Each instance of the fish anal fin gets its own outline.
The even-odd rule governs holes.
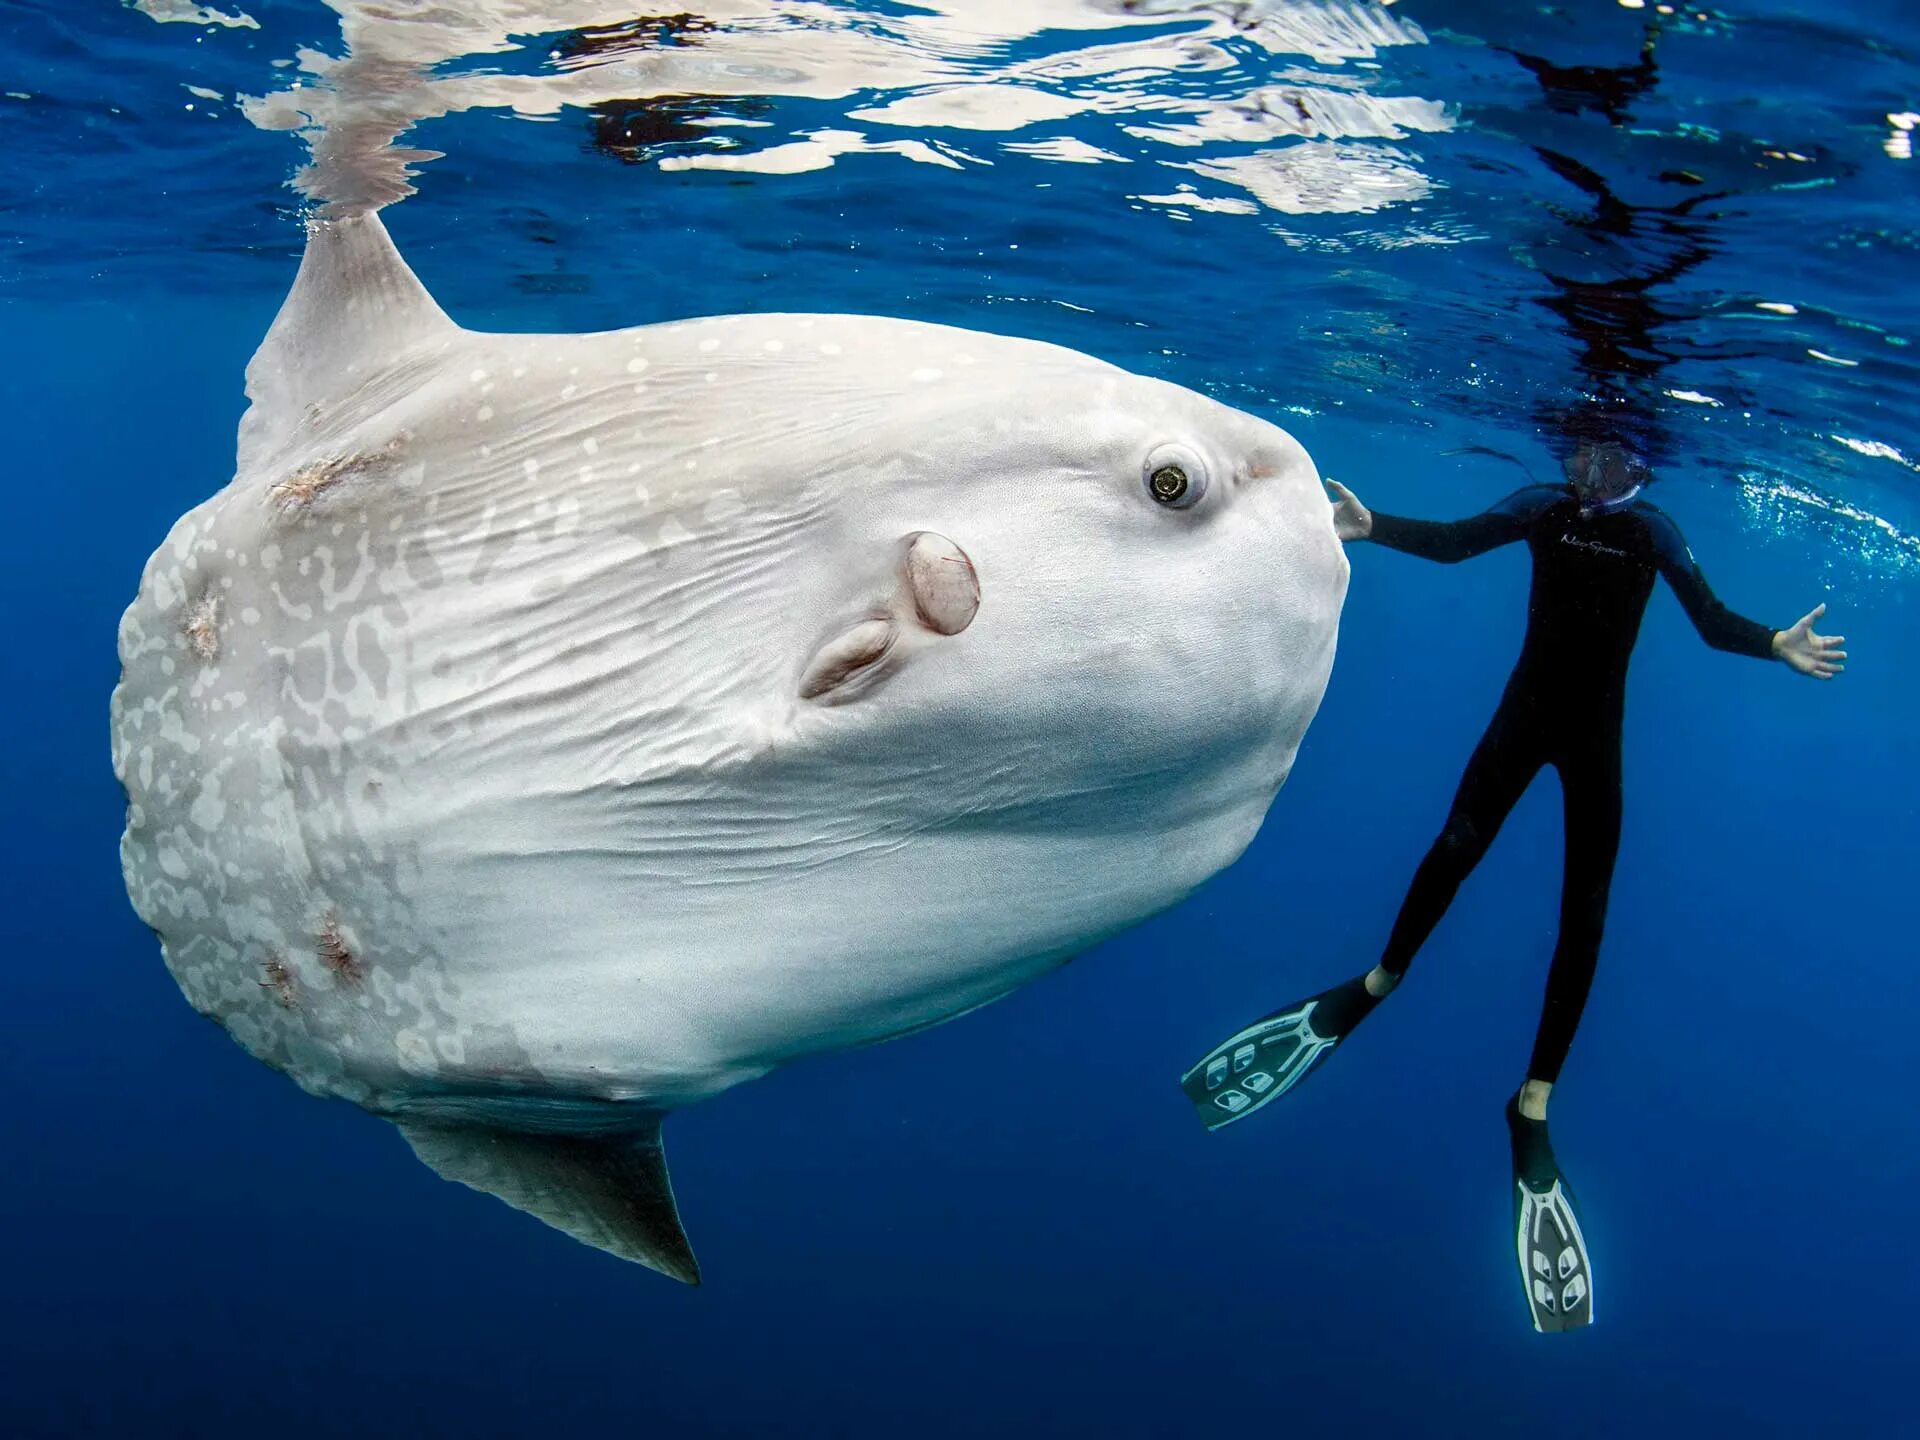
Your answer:
[[[656,1123],[643,1132],[608,1136],[537,1134],[472,1125],[399,1120],[395,1122],[419,1158],[442,1177],[490,1194],[590,1246],[650,1268],[688,1284],[699,1284],[699,1268],[679,1219]]]
[[[381,389],[370,382],[463,334],[441,309],[398,252],[377,214],[369,212],[309,221],[307,245],[294,285],[246,370],[247,393],[252,405],[241,425],[239,457],[243,473],[286,453],[315,414],[330,419],[352,397]]]

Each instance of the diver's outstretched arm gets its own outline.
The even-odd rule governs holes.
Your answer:
[[[1712,647],[1757,658],[1777,658],[1798,672],[1819,679],[1831,679],[1844,669],[1844,637],[1818,635],[1811,626],[1825,612],[1824,602],[1787,629],[1777,631],[1734,612],[1717,598],[1674,523],[1662,513],[1649,506],[1644,508],[1654,529],[1657,560],[1661,571],[1703,639]]]
[[[1396,550],[1444,563],[1456,563],[1524,538],[1529,523],[1543,508],[1566,495],[1565,487],[1529,486],[1510,496],[1480,514],[1456,521],[1440,522],[1404,518],[1371,511],[1349,489],[1329,479],[1325,483],[1333,493],[1335,532],[1342,541],[1370,540]]]

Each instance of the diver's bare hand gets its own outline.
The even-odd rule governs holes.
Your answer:
[[[1334,526],[1337,538],[1344,542],[1366,539],[1370,535],[1373,521],[1372,514],[1353,493],[1337,481],[1325,478],[1324,483],[1334,496]]]
[[[1847,654],[1842,648],[1844,637],[1820,635],[1813,630],[1813,623],[1825,613],[1826,606],[1823,602],[1787,630],[1775,632],[1772,642],[1772,654],[1800,673],[1824,680],[1833,678],[1843,670]]]

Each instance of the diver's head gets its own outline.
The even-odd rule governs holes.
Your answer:
[[[1648,467],[1621,443],[1611,440],[1597,443],[1583,442],[1564,460],[1565,473],[1579,500],[1583,514],[1603,513],[1624,507],[1633,500],[1651,477]]]

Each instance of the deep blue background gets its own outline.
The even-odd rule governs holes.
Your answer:
[[[1368,963],[1516,648],[1526,563],[1517,550],[1454,569],[1357,551],[1338,670],[1295,774],[1249,857],[1185,905],[997,1007],[907,1041],[803,1065],[674,1119],[667,1130],[684,1210],[711,1279],[694,1293],[598,1255],[424,1171],[380,1122],[299,1094],[186,1009],[124,901],[113,852],[123,805],[106,761],[105,711],[117,615],[156,536],[229,465],[240,370],[272,308],[266,303],[10,306],[8,351],[41,358],[0,380],[17,478],[5,585],[9,891],[4,1000],[9,1183],[0,1187],[0,1231],[9,1236],[5,1409],[11,1434],[518,1433],[591,1424],[678,1434],[1189,1434],[1213,1427],[1336,1425],[1337,1433],[1522,1434],[1550,1415],[1562,1434],[1858,1432],[1903,1424],[1914,1341],[1902,1308],[1913,1286],[1912,951],[1914,608],[1911,584],[1855,587],[1832,612],[1858,661],[1832,686],[1705,650],[1664,592],[1653,605],[1632,685],[1625,843],[1600,983],[1555,1104],[1556,1142],[1582,1196],[1599,1268],[1600,1324],[1558,1342],[1529,1332],[1511,1275],[1502,1104],[1527,1055],[1557,891],[1557,798],[1550,775],[1528,797],[1402,991],[1314,1084],[1253,1124],[1205,1137],[1170,1082],[1206,1042],[1253,1014]],[[1724,596],[1760,615],[1791,617],[1824,593],[1809,555],[1729,522],[1704,492],[1666,495]],[[1436,490],[1414,455],[1326,424],[1306,433],[1324,465],[1385,505],[1416,506]],[[1465,503],[1506,483],[1463,476],[1439,493]]]
[[[1558,897],[1558,791],[1543,775],[1397,995],[1310,1086],[1249,1124],[1206,1137],[1172,1082],[1208,1043],[1259,1013],[1369,965],[1518,648],[1527,567],[1517,549],[1452,569],[1358,548],[1335,679],[1292,779],[1248,857],[1183,905],[1001,1004],[910,1040],[801,1065],[668,1122],[677,1191],[709,1283],[692,1292],[588,1250],[422,1168],[385,1124],[302,1095],[188,1011],[123,897],[106,724],[118,616],[169,523],[229,477],[243,368],[290,279],[299,236],[283,214],[288,141],[225,130],[220,172],[250,197],[255,232],[222,251],[206,211],[129,182],[81,193],[44,165],[16,247],[0,267],[0,431],[10,506],[0,583],[6,957],[0,965],[0,1434],[271,1435],[1461,1435],[1901,1434],[1911,1427],[1915,1212],[1913,911],[1920,603],[1912,554],[1874,528],[1757,509],[1727,456],[1782,464],[1754,438],[1794,431],[1816,459],[1788,476],[1874,513],[1911,514],[1910,471],[1833,447],[1820,421],[1829,382],[1848,429],[1910,445],[1916,426],[1897,367],[1838,377],[1744,361],[1745,394],[1791,396],[1794,418],[1680,414],[1724,459],[1658,488],[1728,603],[1783,625],[1823,598],[1855,661],[1831,686],[1705,649],[1664,590],[1650,609],[1628,705],[1626,830],[1599,982],[1553,1109],[1556,1147],[1581,1196],[1598,1270],[1598,1325],[1558,1340],[1531,1334],[1513,1275],[1503,1105],[1529,1052]],[[593,191],[594,160],[554,154],[553,131],[464,116],[426,137],[450,155],[390,221],[425,278],[467,324],[566,330],[732,308],[878,309],[1045,336],[1218,392],[1295,428],[1324,468],[1383,508],[1450,516],[1505,494],[1518,472],[1445,450],[1488,443],[1551,466],[1539,436],[1429,401],[1474,353],[1509,397],[1545,381],[1540,316],[1515,300],[1476,349],[1425,341],[1418,322],[1371,341],[1379,314],[1440,317],[1525,280],[1498,244],[1350,262],[1304,257],[1256,231],[1112,217],[1055,199],[1007,200],[1016,170],[900,176],[875,159],[777,183],[706,179]],[[1696,319],[1729,297],[1818,297],[1890,326],[1917,207],[1904,173],[1827,192],[1889,221],[1843,254],[1811,239],[1799,270],[1728,254]],[[1835,120],[1865,167],[1886,128],[1866,112]],[[1493,62],[1439,46],[1415,59],[1426,77]],[[1506,111],[1481,118],[1479,145],[1525,129]],[[587,278],[549,290],[526,281],[539,265]],[[1491,6],[1458,5],[1427,23],[1484,21]],[[1832,343],[1810,317],[1790,348]],[[63,225],[78,258],[52,269]]]

